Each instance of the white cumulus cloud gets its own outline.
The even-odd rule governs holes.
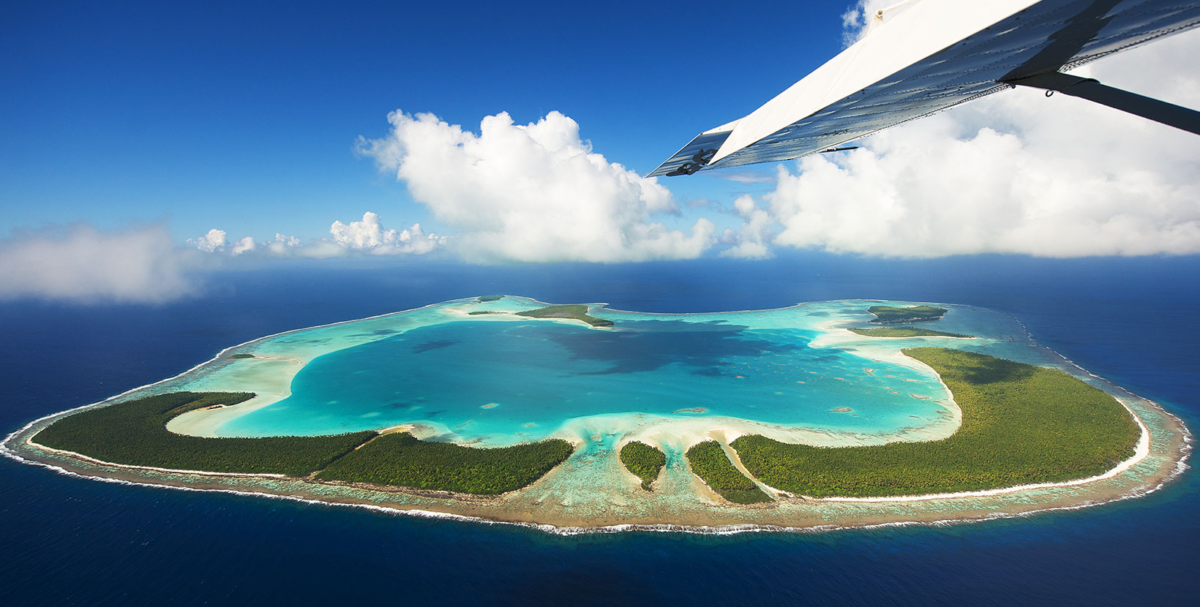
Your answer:
[[[294,236],[288,236],[281,233],[276,233],[274,239],[266,243],[265,247],[268,252],[274,255],[280,256],[289,254],[293,250],[301,245],[300,239]]]
[[[419,224],[415,224],[409,228],[398,232],[394,229],[386,229],[382,226],[379,216],[372,212],[366,212],[361,221],[353,221],[347,225],[335,220],[330,229],[334,242],[349,250],[362,251],[378,254],[427,254],[446,242],[446,238],[435,234],[426,235]]]
[[[561,261],[614,262],[697,257],[712,245],[715,228],[707,219],[698,220],[686,231],[671,229],[653,217],[680,213],[671,193],[654,179],[646,179],[592,151],[588,143],[580,139],[577,122],[555,111],[535,123],[517,126],[506,112],[482,119],[479,135],[449,124],[430,114],[409,115],[397,110],[388,116],[393,130],[386,138],[360,141],[360,152],[374,158],[382,168],[393,171],[407,186],[415,200],[431,209],[435,217],[456,230],[455,246],[462,255],[472,260]]]
[[[259,243],[251,235],[230,241],[225,230],[211,229],[202,237],[187,240],[188,244],[205,253],[215,254],[219,257],[236,257],[252,253],[248,258],[273,257],[301,257],[319,259],[360,254],[374,255],[427,254],[447,243],[447,237],[436,234],[426,234],[419,223],[402,230],[388,229],[383,226],[379,215],[367,211],[361,221],[353,221],[347,224],[335,220],[329,230],[331,236],[302,242],[298,237],[276,233],[273,239]]]
[[[187,242],[193,245],[199,250],[210,253],[219,250],[223,249],[227,241],[227,232],[217,229],[211,229],[204,235],[194,239],[188,239]]]
[[[1200,253],[1200,137],[1083,100],[1060,95],[1048,99],[1038,90],[1019,89],[1000,93],[929,118],[908,123],[863,140],[861,149],[837,157],[813,156],[778,168],[777,188],[765,197],[771,218],[781,226],[774,245],[888,256],[924,257],[991,252],[1058,257]],[[1200,32],[1189,32],[1085,66],[1073,73],[1189,107],[1200,108],[1200,72],[1193,64],[1200,52]]]
[[[733,245],[721,253],[722,256],[750,259],[760,259],[770,257],[771,253],[768,244],[772,234],[772,227],[775,222],[766,211],[758,208],[752,197],[748,195],[743,195],[735,200],[734,206],[744,222],[739,232],[727,229],[722,239],[723,243]]]
[[[843,36],[844,45],[849,46],[863,37],[867,32],[875,16],[878,11],[895,7],[894,10],[888,12],[884,18],[885,22],[912,5],[899,6],[900,0],[858,0],[858,2],[843,13],[842,18],[844,31]]]
[[[108,301],[150,303],[164,302],[190,294],[198,288],[190,273],[192,266],[185,253],[175,246],[166,228],[158,225],[105,233],[87,225],[80,224],[67,228],[21,234],[0,244],[0,300],[28,297],[86,302]]]
[[[235,256],[251,251],[253,251],[258,247],[252,236],[247,236],[233,243],[231,250],[231,254]]]

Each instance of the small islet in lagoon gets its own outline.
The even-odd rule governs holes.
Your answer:
[[[414,310],[279,334],[236,346],[186,373],[88,407],[43,418],[8,437],[4,447],[17,456],[83,475],[159,485],[244,492],[423,514],[519,523],[561,532],[650,528],[720,532],[762,528],[805,529],[983,519],[1095,504],[1145,494],[1177,475],[1188,452],[1187,429],[1155,404],[1090,375],[1032,341],[1014,318],[976,307],[853,300],[810,303],[774,310],[695,314],[646,314],[584,304],[551,305],[516,296],[488,296],[441,303]],[[881,318],[888,324],[920,322],[922,327],[861,328]]]

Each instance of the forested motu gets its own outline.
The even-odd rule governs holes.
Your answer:
[[[371,431],[329,436],[302,437],[290,436],[255,438],[204,438],[171,433],[164,427],[170,419],[188,411],[219,405],[231,406],[254,397],[252,393],[208,393],[174,392],[87,410],[56,421],[35,436],[34,441],[45,446],[74,452],[111,463],[188,470],[245,473],[273,473],[302,476],[319,469],[377,434]]]
[[[693,472],[708,484],[708,486],[728,501],[740,504],[749,504],[773,501],[753,481],[745,477],[730,461],[719,444],[714,441],[704,441],[693,446],[685,453]]]
[[[74,452],[106,462],[127,465],[231,473],[274,473],[300,477],[324,470],[320,478],[494,495],[529,485],[572,454],[573,448],[567,441],[555,440],[495,449],[482,449],[419,440],[406,433],[383,435],[371,430],[331,436],[286,436],[251,438],[210,438],[181,435],[170,432],[164,427],[171,418],[191,410],[220,405],[233,405],[251,399],[254,394],[174,392],[88,410],[60,419],[38,433],[33,441],[47,447]]]
[[[869,307],[867,311],[877,317],[871,323],[884,324],[891,324],[937,320],[946,314],[948,310],[944,308],[923,305],[906,307],[884,306],[877,305]]]
[[[1129,412],[1110,395],[1063,372],[969,352],[932,348],[905,349],[903,353],[932,367],[950,389],[962,412],[962,425],[954,435],[938,441],[893,443],[860,447],[818,447],[783,443],[757,435],[740,437],[731,443],[746,469],[770,487],[812,497],[846,496],[851,497],[896,496],[981,490],[1084,478],[1103,473],[1134,454],[1141,431]]]
[[[560,438],[499,448],[477,448],[418,440],[409,433],[395,433],[380,436],[328,466],[317,475],[318,479],[409,487],[419,489],[493,495],[515,490],[528,485],[540,478],[571,455],[574,450],[572,444]]]
[[[642,480],[641,487],[647,491],[652,491],[651,485],[658,477],[665,464],[665,456],[662,451],[639,441],[633,441],[623,446],[620,451],[620,459],[627,469]]]
[[[615,324],[611,321],[590,316],[588,306],[583,304],[568,304],[566,305],[554,305],[527,311],[517,312],[516,315],[534,318],[565,318],[583,321],[595,327],[609,327]]]

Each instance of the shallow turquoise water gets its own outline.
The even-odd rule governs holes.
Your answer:
[[[785,426],[861,434],[882,434],[928,426],[945,418],[944,390],[931,373],[865,357],[853,343],[839,347],[811,347],[810,342],[822,333],[814,325],[844,316],[871,318],[862,311],[870,302],[832,302],[782,310],[705,315],[653,315],[604,310],[594,313],[617,321],[617,330],[596,330],[568,323],[464,319],[418,328],[319,356],[307,364],[293,380],[291,397],[223,424],[218,431],[222,436],[309,435],[382,428],[411,422],[434,425],[446,440],[502,443],[540,439],[553,433],[571,418],[642,413],[677,418],[729,417]],[[969,309],[956,314],[977,319],[967,324],[990,333],[1000,329],[986,326],[991,314],[972,314]],[[891,348],[923,344],[922,340],[889,340]],[[964,321],[952,322],[953,313],[938,328],[963,329]],[[880,348],[879,340],[863,339],[860,347]],[[292,335],[289,340],[319,336]]]

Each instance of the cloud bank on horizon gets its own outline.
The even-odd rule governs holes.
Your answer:
[[[226,231],[214,228],[208,231],[205,235],[187,240],[188,244],[205,253],[224,254],[235,257],[258,250],[260,256],[322,259],[360,254],[371,255],[423,255],[432,252],[447,244],[447,237],[434,233],[426,234],[419,223],[399,231],[385,228],[378,213],[366,212],[361,221],[351,221],[348,225],[336,219],[329,229],[330,237],[305,242],[297,237],[276,233],[274,239],[259,244],[251,235],[235,241],[229,241]]]
[[[202,263],[197,254],[190,254],[176,246],[165,226],[159,224],[112,232],[102,232],[88,225],[79,224],[69,227],[22,234],[0,244],[0,300],[28,297],[68,300],[86,303],[102,301],[152,303],[168,301],[194,293],[198,286],[194,275]]]
[[[852,152],[779,164],[764,193],[695,206],[685,216],[665,182],[648,179],[593,150],[574,120],[556,111],[531,124],[516,124],[506,112],[482,118],[478,133],[427,114],[391,113],[386,136],[359,139],[357,150],[393,176],[449,231],[448,235],[427,233],[418,222],[399,230],[385,227],[379,214],[367,211],[359,221],[333,221],[326,237],[306,241],[277,232],[273,239],[233,238],[217,227],[177,247],[162,224],[105,233],[85,225],[22,234],[0,243],[0,299],[35,297],[81,301],[163,302],[195,292],[205,271],[255,259],[449,255],[474,263],[521,262],[629,262],[696,258],[708,254],[747,259],[765,259],[784,249],[813,249],[870,256],[922,258],[989,253],[1058,257],[1200,254],[1200,137],[1061,94],[1048,100],[1038,90],[1007,91],[870,137]],[[1200,32],[1188,32],[1072,72],[1189,107],[1200,107],[1200,77],[1190,59],[1200,55]],[[871,12],[889,1],[863,0],[843,18],[847,44],[859,38]],[[740,222],[720,232],[709,218],[681,219],[704,211],[735,214]],[[730,173],[730,179],[761,188],[762,173]]]
[[[83,223],[23,233],[0,243],[0,301],[25,298],[73,301],[79,303],[163,303],[201,292],[206,274],[239,258],[247,260],[291,257],[317,259],[358,255],[424,255],[446,244],[446,237],[425,233],[418,223],[401,231],[384,228],[377,214],[367,211],[361,221],[334,222],[330,229],[331,237],[304,242],[298,238],[277,233],[273,240],[260,243],[250,236],[230,241],[226,231],[214,228],[178,247],[164,223],[105,232]]]

